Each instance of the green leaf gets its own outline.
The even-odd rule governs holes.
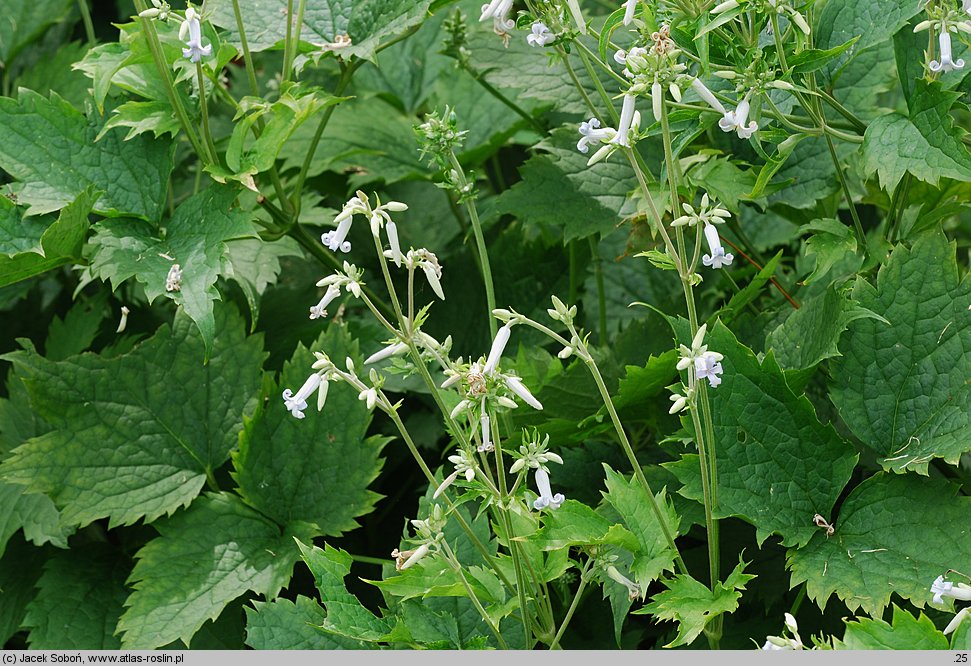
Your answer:
[[[260,337],[245,337],[240,317],[220,309],[218,342],[208,364],[203,365],[203,344],[188,318],[178,315],[172,329],[164,325],[154,337],[115,359],[85,353],[56,363],[29,352],[14,352],[3,357],[14,363],[29,390],[33,409],[55,428],[19,446],[0,467],[0,477],[49,495],[62,510],[62,523],[81,526],[106,516],[111,527],[130,524],[143,517],[147,522],[191,503],[210,475],[228,459],[242,425],[242,414],[254,406],[263,354]]]
[[[12,62],[23,48],[40,37],[49,26],[64,19],[73,3],[69,0],[9,0],[4,2],[3,15],[0,19],[0,69],[9,71]]]
[[[760,543],[773,533],[781,535],[783,545],[803,545],[819,530],[812,524],[814,514],[828,515],[849,479],[858,457],[830,425],[821,425],[807,397],[793,394],[772,354],[767,354],[761,363],[750,349],[740,344],[726,327],[717,323],[705,339],[709,349],[724,354],[722,382],[717,388],[709,388],[718,466],[718,506],[715,511],[716,517],[739,516],[756,526],[756,540]],[[674,463],[666,464],[685,485],[679,492],[688,498],[702,500],[698,455],[691,454]]]
[[[942,177],[967,182],[971,181],[971,155],[962,142],[964,131],[953,123],[948,111],[961,94],[944,89],[939,82],[928,83],[919,79],[912,97],[910,119],[898,113],[884,115],[870,124],[865,133],[863,146],[864,168],[868,174],[878,173],[881,187],[892,192],[906,172],[917,178],[936,186]]]
[[[931,458],[939,458],[956,465],[962,453],[971,450],[967,430],[971,422],[971,385],[966,381],[971,374],[971,321],[967,315],[971,304],[971,279],[959,275],[954,248],[939,230],[920,237],[910,249],[899,244],[877,274],[876,287],[859,278],[851,295],[859,305],[886,319],[890,325],[869,318],[853,321],[840,346],[843,356],[833,368],[830,396],[850,430],[881,457],[881,466],[901,473],[911,468],[925,475]]]
[[[312,177],[328,171],[350,174],[349,187],[360,187],[368,183],[379,181],[390,183],[425,174],[427,169],[420,159],[413,128],[418,118],[405,115],[380,98],[365,99],[355,99],[337,106],[308,168],[308,176]],[[281,151],[285,169],[301,168],[316,130],[316,122],[299,127]]]
[[[666,570],[672,570],[677,553],[669,547],[646,491],[635,478],[628,479],[604,464],[608,491],[604,496],[622,518],[627,527],[636,537],[639,544],[631,569],[635,580],[644,590]],[[666,499],[666,489],[662,488],[653,499],[663,510],[663,519],[672,538],[676,538],[679,534],[680,518]]]
[[[776,173],[779,182],[791,181],[789,185],[770,195],[767,201],[771,204],[780,204],[799,209],[817,209],[821,200],[836,192],[839,188],[833,161],[825,140],[817,137],[810,137],[801,141],[796,145],[787,161]],[[840,143],[837,148],[841,161],[845,159],[857,146]]]
[[[116,127],[126,127],[130,129],[125,136],[125,142],[145,132],[151,132],[156,139],[167,133],[173,137],[178,134],[181,128],[180,121],[173,111],[170,103],[162,101],[128,101],[115,108],[99,133],[98,140],[110,130]]]
[[[721,317],[730,322],[738,316],[744,308],[760,296],[764,288],[773,278],[783,256],[783,251],[779,250],[744,287],[731,296],[728,302],[715,315]]]
[[[526,224],[544,224],[563,229],[564,242],[610,232],[620,222],[619,212],[635,183],[628,164],[617,161],[604,161],[587,167],[588,156],[576,150],[576,133],[574,127],[555,129],[548,140],[537,145],[544,152],[533,155],[520,169],[522,180],[500,195],[498,199],[496,212],[513,214]],[[567,215],[563,214],[564,209],[571,212]]]
[[[58,45],[56,51],[48,51],[21,71],[15,82],[14,90],[25,88],[32,90],[46,97],[53,91],[76,107],[82,109],[89,96],[90,83],[85,75],[74,69],[73,65],[84,57],[90,45],[82,40],[68,42],[63,42]]]
[[[247,619],[246,628],[246,645],[256,650],[317,650],[360,649],[366,646],[362,643],[324,632],[320,628],[326,617],[324,609],[314,600],[299,594],[294,602],[284,598],[279,598],[270,602],[252,601],[253,607],[244,607]]]
[[[111,281],[114,288],[131,277],[144,285],[146,296],[150,303],[162,294],[176,301],[198,326],[206,345],[207,355],[211,350],[216,329],[212,303],[221,297],[214,284],[225,270],[226,241],[254,235],[250,214],[234,205],[238,190],[233,187],[214,185],[185,200],[167,223],[164,237],[144,223],[129,219],[105,220],[99,223],[90,243],[94,249],[90,268],[98,278]],[[173,264],[179,264],[183,274],[180,290],[166,291],[166,278]]]
[[[90,298],[80,298],[62,318],[56,316],[51,322],[44,345],[47,359],[54,361],[59,361],[87,350],[92,344],[105,317],[108,294],[103,291]]]
[[[236,281],[244,293],[251,315],[251,331],[255,330],[259,318],[261,298],[269,286],[275,284],[281,271],[280,260],[290,257],[304,257],[303,252],[298,243],[287,235],[271,242],[256,238],[247,238],[227,241],[224,270],[225,277]]]
[[[308,547],[296,539],[302,558],[312,573],[323,604],[327,610],[327,616],[323,625],[323,630],[347,637],[368,641],[378,641],[391,632],[395,624],[388,618],[379,618],[361,604],[345,587],[344,578],[349,574],[352,560],[350,555],[342,550],[337,550],[328,545],[323,550],[315,546]]]
[[[572,546],[610,544],[621,546],[633,552],[640,549],[638,538],[622,525],[615,524],[586,504],[568,499],[557,510],[544,515],[542,528],[529,536],[528,540],[546,551],[565,549]]]
[[[856,35],[844,43],[829,49],[806,49],[793,55],[788,61],[788,65],[791,71],[796,74],[805,74],[817,71],[837,58],[856,44],[862,35]]]
[[[287,411],[280,396],[283,389],[289,387],[295,393],[311,373],[315,357],[300,344],[292,358],[284,367],[280,383],[272,388],[269,401],[251,418],[246,420],[237,451],[233,453],[234,477],[244,501],[281,525],[303,522],[313,524],[314,536],[337,536],[358,526],[355,518],[370,512],[380,496],[367,488],[376,477],[384,464],[379,455],[387,437],[365,437],[371,420],[370,412],[351,387],[336,381],[327,390],[325,408],[318,414],[315,404],[307,408],[305,419],[297,419]],[[354,358],[358,367],[362,363],[357,346],[344,326],[332,323],[311,347],[325,351],[333,358]]]
[[[971,498],[959,495],[958,487],[941,479],[926,479],[913,475],[895,475],[878,472],[855,488],[841,506],[838,518],[830,521],[835,528],[834,536],[828,537],[819,529],[808,546],[788,551],[787,564],[792,572],[792,588],[805,581],[808,595],[822,608],[834,592],[852,612],[860,607],[871,616],[880,615],[894,593],[920,607],[932,600],[930,588],[936,577],[951,569],[971,571],[971,553],[967,546],[971,531],[967,518],[971,513]]]
[[[823,360],[841,355],[837,347],[842,334],[853,321],[864,318],[880,319],[877,315],[862,307],[831,285],[824,292],[802,302],[800,309],[792,311],[783,323],[769,333],[766,340],[766,349],[771,348],[780,366],[787,370],[810,368]]]
[[[60,515],[50,498],[42,494],[28,492],[24,486],[0,481],[0,506],[4,507],[4,515],[0,516],[0,557],[2,557],[7,543],[14,533],[22,529],[24,538],[39,546],[49,542],[61,548],[67,548],[67,538],[73,530],[59,524]]]
[[[123,649],[154,649],[180,638],[187,647],[193,635],[207,620],[215,620],[230,601],[249,591],[273,598],[289,580],[298,555],[291,542],[295,536],[247,506],[234,495],[219,493],[201,496],[190,509],[155,525],[160,534],[136,553],[137,562],[128,581],[134,591],[125,603],[126,609],[118,624]]]
[[[828,0],[823,7],[815,33],[816,43],[819,48],[828,49],[841,45],[855,38],[859,38],[846,59],[850,59],[860,52],[889,39],[915,15],[921,11],[920,5],[893,0],[872,0],[865,2],[854,0]]]
[[[20,629],[25,615],[27,605],[36,595],[35,584],[41,575],[46,553],[28,544],[22,539],[16,537],[10,541],[6,550],[0,560],[0,642],[5,645],[10,637]]]
[[[224,174],[238,180],[243,176],[254,175],[266,171],[273,167],[282,147],[305,121],[329,107],[344,101],[349,98],[336,97],[318,92],[312,92],[296,97],[287,92],[269,106],[260,100],[254,112],[241,118],[238,113],[232,136],[227,146],[226,161],[230,171]],[[256,139],[251,142],[249,136],[254,125],[260,118],[265,123]],[[223,168],[210,166],[208,170],[221,180]]]
[[[350,37],[352,44],[336,51],[343,58],[355,57],[373,59],[378,47],[393,37],[422,22],[427,15],[431,0],[323,0],[308,4],[304,12],[301,33],[301,42],[313,45],[319,55],[323,46],[333,43],[339,34]],[[286,0],[273,0],[265,2],[247,4],[242,13],[249,50],[257,52],[273,48],[281,48],[287,34],[285,10],[287,6]],[[211,10],[213,23],[230,31],[228,39],[231,43],[240,44],[232,2],[226,0],[209,2],[207,9]]]
[[[754,575],[743,573],[746,563],[741,561],[723,583],[716,583],[714,591],[685,573],[662,582],[668,589],[652,597],[652,602],[633,614],[651,614],[662,620],[674,620],[678,622],[678,632],[675,638],[663,647],[674,647],[691,644],[701,633],[709,622],[722,614],[734,612],[742,595],[740,590],[745,590],[746,583],[754,578]]]
[[[0,260],[5,256],[7,257],[26,252],[41,252],[41,238],[44,232],[54,220],[51,216],[29,217],[25,216],[25,210],[21,208],[8,196],[0,196]]]
[[[109,132],[99,141],[95,141],[101,125],[97,119],[89,120],[55,93],[48,99],[23,88],[17,100],[0,97],[0,167],[15,179],[25,183],[18,197],[30,206],[29,214],[40,214],[61,209],[76,199],[88,186],[103,192],[94,207],[95,212],[109,216],[129,214],[151,220],[160,218],[166,199],[168,178],[173,166],[173,146],[171,142],[138,137],[124,142],[118,132]]]
[[[799,233],[816,232],[805,241],[805,252],[807,256],[815,256],[815,270],[803,281],[808,285],[827,275],[832,267],[842,262],[848,253],[855,254],[857,250],[857,241],[856,236],[851,228],[835,219],[819,219],[800,227]]]
[[[855,621],[845,620],[846,630],[842,640],[833,638],[833,648],[840,650],[948,650],[948,638],[938,629],[930,619],[920,612],[917,618],[894,604],[893,609],[892,625],[879,618],[856,618]]]
[[[125,583],[131,564],[118,555],[118,551],[105,544],[87,544],[58,554],[46,561],[43,573],[37,583],[37,595],[28,606],[24,624],[30,631],[29,642],[31,649],[50,650],[84,649],[89,650],[118,650],[121,644],[114,631],[128,593]]]
[[[90,187],[79,194],[77,198],[63,209],[55,222],[43,232],[40,238],[40,248],[19,253],[9,257],[0,256],[0,287],[4,286],[29,278],[80,258],[82,245],[89,227],[88,216],[98,195]]]

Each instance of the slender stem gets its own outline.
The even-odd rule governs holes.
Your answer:
[[[505,469],[503,461],[501,444],[498,435],[498,426],[494,418],[489,418],[495,447],[497,475],[497,480],[499,488],[499,514],[505,533],[505,538],[512,557],[516,579],[516,587],[520,605],[525,642],[526,646],[531,646],[533,637],[531,625],[532,617],[526,595],[522,565],[518,546],[513,540],[513,532],[511,523],[508,513],[508,493]]]
[[[249,84],[251,94],[255,96],[259,96],[259,90],[254,66],[246,35],[244,24],[240,8],[239,0],[232,0],[234,13],[241,44],[245,67]]]
[[[587,583],[587,574],[594,559],[589,559],[585,562],[580,574],[580,579],[577,590],[570,605],[552,642],[549,646],[551,650],[559,648],[559,644],[578,606]]]
[[[865,257],[869,254],[868,242],[862,223],[855,205],[853,199],[844,171],[842,167],[834,144],[832,138],[827,134],[825,138],[832,159],[834,163],[839,181],[854,224],[855,229],[863,256]]]
[[[547,132],[545,128],[539,121],[502,93],[488,82],[483,75],[466,62],[460,59],[459,63],[463,70],[467,72],[484,90],[519,116],[524,120],[537,132],[544,137]]]
[[[410,452],[431,485],[437,487],[441,486],[425,462],[406,427],[398,415],[396,410],[392,408],[387,413],[397,428]],[[501,571],[495,564],[492,556],[461,514],[454,509],[451,513],[479,552],[483,556],[483,560],[491,566],[499,578],[508,588],[513,587]],[[455,506],[447,496],[441,495],[452,510]],[[382,393],[382,400],[387,400]]]
[[[664,537],[674,554],[676,563],[682,572],[687,572],[686,566],[676,545],[664,515],[636,457],[599,369],[572,323],[568,323],[568,327],[572,337],[578,340],[578,355],[588,367],[594,379],[609,414],[622,447],[632,466],[635,477],[646,493],[650,504]]]
[[[78,0],[78,4],[88,43],[92,45],[96,44],[96,36],[89,8],[87,4],[87,0]]]
[[[289,81],[292,59],[292,51],[293,47],[292,34],[294,13],[293,12],[293,0],[287,0],[286,17],[287,24],[286,24],[283,61],[283,66],[281,75],[283,84]]]
[[[442,545],[451,566],[461,582],[470,600],[496,638],[501,649],[508,650],[509,648],[499,630],[486,611],[471,586],[466,579],[461,564],[456,557],[447,543],[443,541]]]
[[[319,143],[328,124],[337,106],[332,104],[323,112],[298,175],[291,197],[291,202],[294,212],[294,219],[298,219],[301,208],[301,198],[305,182],[311,165],[315,156]],[[356,60],[343,69],[342,73],[334,92],[334,96],[340,96],[349,84],[354,73],[363,61]]]
[[[488,311],[488,319],[491,336],[494,338],[497,332],[497,325],[492,313],[496,308],[494,284],[489,257],[474,197],[467,195],[464,199],[476,244],[479,261],[482,272]],[[449,159],[451,166],[458,178],[459,191],[465,193],[469,183],[463,168],[453,151],[449,151]]]
[[[157,70],[161,77],[168,97],[173,109],[178,117],[182,128],[197,155],[202,160],[206,160],[206,150],[200,141],[190,120],[180,97],[174,86],[170,73],[168,64],[163,54],[157,33],[152,19],[146,18],[140,18],[144,33]],[[133,0],[138,12],[142,12],[147,8],[143,0]]]
[[[202,132],[206,147],[209,153],[209,161],[213,164],[218,164],[217,152],[213,140],[210,128],[209,120],[208,105],[205,82],[205,78],[201,62],[197,62],[196,66],[197,80],[199,88],[199,95],[202,126]]]

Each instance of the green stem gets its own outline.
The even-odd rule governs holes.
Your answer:
[[[513,532],[508,513],[508,490],[506,480],[506,474],[503,460],[501,443],[498,437],[498,426],[494,418],[490,418],[496,456],[497,478],[500,494],[498,511],[505,533],[505,538],[512,557],[516,579],[516,588],[520,605],[525,642],[525,646],[531,646],[533,641],[531,624],[532,618],[526,595],[523,571],[518,545],[513,541]]]
[[[337,105],[331,105],[323,112],[298,175],[291,197],[291,202],[294,213],[294,219],[298,219],[301,208],[301,196],[308,173],[320,141]],[[343,68],[342,73],[334,92],[334,96],[340,96],[349,84],[354,73],[363,61],[356,60]]]
[[[669,547],[674,554],[676,563],[682,572],[687,572],[687,569],[668,526],[663,513],[637,459],[598,367],[573,325],[569,322],[568,327],[572,337],[578,340],[578,356],[584,361],[591,373],[607,409],[623,450],[632,466],[635,477],[646,493],[651,507]]]
[[[580,573],[580,579],[577,590],[569,607],[553,640],[549,646],[551,650],[558,649],[561,640],[574,615],[586,586],[587,582],[587,574],[594,559],[591,558],[586,561]]]
[[[205,83],[205,78],[201,62],[197,62],[196,66],[197,80],[199,88],[199,95],[201,116],[203,135],[206,147],[209,153],[209,161],[213,164],[218,164],[217,153],[212,137],[209,123],[208,102]]]
[[[463,70],[467,72],[485,91],[519,116],[524,120],[538,133],[542,136],[546,135],[546,129],[539,121],[502,93],[488,82],[485,77],[470,65],[460,59],[459,63]]]
[[[714,499],[717,493],[714,487],[714,439],[708,434],[713,431],[710,422],[710,409],[707,403],[707,395],[703,389],[694,393],[694,405],[690,410],[695,430],[695,439],[698,447],[706,523],[710,581],[713,589],[719,578],[719,544],[717,523],[714,518]],[[661,126],[666,168],[672,201],[672,209],[676,211],[680,205],[677,184],[679,174],[673,148],[666,103],[662,101],[661,116]],[[693,338],[700,328],[691,279],[692,266],[681,271],[681,280],[685,298],[691,337]],[[679,256],[686,257],[685,250],[683,228],[679,226],[675,230]],[[696,385],[700,383],[696,378],[693,380],[693,369],[688,368],[689,385],[694,381]],[[701,416],[695,407],[703,401]],[[707,417],[707,423],[700,422]]]
[[[442,545],[446,553],[448,561],[461,582],[465,590],[468,597],[482,618],[496,638],[501,649],[508,650],[509,648],[501,634],[498,628],[493,622],[465,577],[461,564],[456,557],[447,543],[443,541]]]
[[[96,44],[96,36],[89,8],[87,4],[87,0],[78,0],[78,4],[88,43],[92,45]]]
[[[169,101],[179,120],[180,124],[195,152],[200,159],[206,160],[206,150],[200,141],[190,120],[180,97],[174,87],[167,62],[162,51],[158,36],[152,19],[146,18],[140,18],[142,28],[157,70],[161,76]],[[139,14],[147,8],[143,0],[133,0]]]
[[[487,249],[474,197],[466,193],[469,184],[464,169],[453,151],[449,151],[449,160],[452,167],[459,180],[458,184],[460,192],[465,195],[464,200],[475,239],[485,289],[488,312],[488,319],[491,337],[495,338],[497,331],[497,325],[492,313],[496,308],[493,277]]]
[[[283,66],[281,74],[282,82],[286,83],[289,79],[292,60],[292,52],[293,44],[292,39],[293,19],[294,15],[293,10],[293,0],[287,0],[286,17],[286,24],[284,48],[283,59]]]
[[[244,61],[251,94],[255,96],[259,96],[259,90],[255,70],[251,53],[249,47],[243,20],[239,4],[239,0],[233,0],[233,7],[237,28],[239,34]]]

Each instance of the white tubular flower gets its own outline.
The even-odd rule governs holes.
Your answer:
[[[758,129],[758,124],[754,121],[748,122],[748,116],[750,109],[749,97],[747,95],[743,100],[738,103],[736,110],[732,111],[726,111],[722,119],[719,120],[719,127],[725,132],[730,132],[735,131],[740,138],[745,139],[749,139]]]
[[[116,330],[116,333],[122,333],[126,329],[128,316],[130,312],[129,308],[126,306],[121,306],[120,310],[121,316],[119,324]]]
[[[971,607],[965,607],[954,616],[943,631],[944,635],[948,635],[955,631],[958,627],[967,617],[971,616]],[[965,0],[970,4],[971,4],[971,0]]]
[[[318,303],[310,308],[309,319],[316,319],[324,317],[327,315],[326,307],[340,295],[340,287],[336,284],[330,284],[325,293]]]
[[[399,268],[402,262],[402,256],[395,222],[389,220],[385,226],[386,233],[387,233],[392,255],[392,259]]]
[[[295,395],[290,389],[284,390],[282,394],[287,410],[296,418],[301,419],[305,416],[303,412],[307,407],[307,400],[320,386],[323,380],[319,373],[311,374]]]
[[[939,604],[943,604],[943,597],[953,597],[951,598],[967,601],[971,601],[971,586],[961,583],[956,586],[952,582],[944,580],[943,576],[938,576],[932,584],[931,589],[934,603]]]
[[[714,269],[718,269],[731,264],[734,258],[731,253],[726,253],[724,248],[721,244],[718,232],[715,226],[711,224],[706,224],[704,228],[704,233],[710,249],[710,254],[706,254],[702,258],[704,265]]]
[[[489,17],[493,19],[495,33],[505,38],[508,32],[515,28],[515,21],[507,17],[512,8],[513,0],[493,0],[487,4],[482,5],[482,13],[480,17],[480,21],[486,21]]]
[[[377,398],[377,391],[374,387],[362,390],[359,394],[358,399],[365,402],[368,409],[371,410],[376,406]]]
[[[519,377],[507,375],[503,375],[504,382],[508,388],[530,406],[538,410],[543,410],[543,406],[530,392],[522,383]]]
[[[605,571],[608,577],[626,587],[631,601],[638,599],[641,595],[641,589],[639,585],[635,583],[619,572],[614,565],[609,565]]]
[[[945,29],[941,29],[939,36],[940,60],[932,60],[928,65],[930,70],[935,73],[945,73],[961,69],[966,65],[963,59],[953,60],[951,34]]]
[[[565,0],[572,17],[578,28],[581,34],[587,34],[587,28],[578,0]]]
[[[552,494],[548,472],[540,466],[535,472],[535,480],[537,488],[539,492],[539,497],[533,502],[533,508],[537,510],[542,510],[548,508],[552,510],[558,509],[566,498],[560,493]]]
[[[963,0],[963,10],[970,15],[971,15],[971,0]]]
[[[420,250],[418,254],[418,264],[421,268],[430,286],[438,298],[445,301],[445,296],[441,284],[442,268],[437,259],[435,254],[427,250]]]
[[[499,329],[493,342],[485,365],[482,374],[487,375],[492,375],[495,370],[505,348],[509,340],[512,323],[510,322]]]
[[[657,122],[661,122],[661,116],[663,112],[663,90],[661,85],[656,79],[652,85],[651,99],[652,97],[652,111]]]
[[[617,135],[617,131],[610,127],[601,128],[601,123],[598,118],[593,117],[588,121],[580,123],[579,130],[581,137],[577,144],[578,151],[585,154],[589,152],[589,145],[600,143],[610,143]]]
[[[454,407],[450,414],[450,418],[454,420],[462,413],[467,410],[468,410],[472,403],[468,399],[463,399]]]
[[[683,410],[687,407],[688,396],[675,393],[668,398],[673,402],[672,406],[669,410],[669,414],[674,414]]]
[[[726,115],[727,111],[718,99],[714,95],[711,91],[699,78],[694,78],[690,84],[692,89],[701,99],[719,113]]]
[[[179,264],[175,263],[170,268],[166,276],[165,289],[168,292],[177,291],[181,291],[181,282],[183,278],[183,273]]]
[[[634,95],[626,94],[623,100],[622,110],[614,142],[621,146],[630,147],[629,135],[633,120],[635,111],[635,103],[636,99]]]
[[[430,548],[428,544],[423,544],[411,553],[398,568],[398,570],[406,570],[425,557],[430,552]]]
[[[188,7],[185,13],[186,19],[181,26],[179,36],[181,40],[186,40],[186,34],[188,38],[186,45],[182,50],[184,57],[195,63],[199,63],[202,57],[208,57],[212,54],[212,49],[211,45],[202,45],[202,39],[201,28],[199,15],[194,8]]]
[[[726,12],[736,8],[739,6],[738,0],[727,0],[719,4],[714,7],[711,11],[712,14],[718,14]]]
[[[625,13],[623,23],[625,26],[630,24],[633,20],[636,11],[638,0],[628,0],[621,5],[625,7]]]
[[[723,371],[721,363],[721,355],[714,352],[707,352],[695,360],[695,372],[699,380],[708,378],[711,388],[717,388],[722,381],[720,376]]]
[[[492,18],[497,18],[501,17],[503,21],[511,9],[514,0],[492,0],[488,4],[482,5],[481,10],[480,22]]]
[[[495,447],[491,440],[491,423],[489,415],[487,413],[480,416],[481,438],[482,442],[476,449],[481,453],[494,451]]]
[[[403,354],[408,351],[408,346],[403,342],[399,342],[387,346],[367,358],[364,362],[365,365],[376,363],[391,357]]]
[[[555,41],[556,36],[542,21],[535,21],[531,27],[531,33],[526,36],[526,40],[529,45],[533,47],[543,47]]]

